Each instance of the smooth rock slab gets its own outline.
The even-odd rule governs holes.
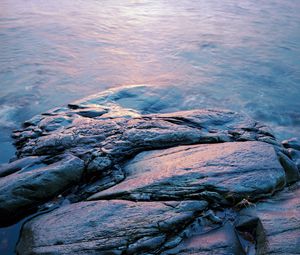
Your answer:
[[[168,240],[177,234],[193,221],[194,217],[206,208],[207,203],[203,201],[190,201],[166,203],[160,202],[136,202],[112,200],[110,201],[82,202],[62,207],[45,215],[39,216],[30,221],[24,225],[19,243],[17,247],[17,252],[22,255],[33,254],[143,254],[160,249]]]
[[[202,198],[221,203],[226,199],[238,201],[244,198],[255,199],[261,196],[265,196],[284,187],[285,183],[285,173],[277,158],[273,146],[265,143],[252,141],[254,142],[234,142],[215,144],[207,144],[177,147],[164,150],[159,150],[140,153],[124,167],[127,177],[123,182],[107,190],[98,193],[88,198],[91,200],[99,199],[122,198],[134,200],[162,200],[183,199]]]
[[[66,188],[79,182],[81,178],[84,168],[84,164],[82,160],[72,155],[68,155],[62,160],[44,167],[23,172],[18,172],[2,178],[0,178],[0,222],[4,221],[17,215],[33,206],[34,206],[58,194],[66,189]]]

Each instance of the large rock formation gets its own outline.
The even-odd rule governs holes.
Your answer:
[[[234,142],[185,146],[178,146],[174,148],[143,152],[137,155],[134,159],[125,165],[124,169],[127,177],[124,181],[107,190],[95,194],[88,199],[98,199],[121,198],[135,200],[165,200],[174,199],[178,200],[189,199],[201,199],[203,198],[220,203],[226,203],[229,198],[239,201],[247,196],[255,199],[261,196],[267,196],[284,187],[285,183],[285,173],[277,159],[273,146],[265,143],[254,141],[249,142]]]
[[[82,160],[74,156],[66,155],[63,160],[37,169],[20,171],[0,179],[0,213],[3,220],[22,214],[22,210],[25,210],[39,202],[43,202],[54,197],[56,195],[65,190],[72,185],[79,182],[84,170],[84,165]]]
[[[294,238],[299,232],[298,221],[291,223],[291,232],[281,231],[280,236],[287,238],[287,244],[279,247],[268,219],[273,217],[268,202],[271,196],[299,179],[299,153],[296,141],[286,141],[282,146],[267,127],[244,115],[224,110],[195,110],[172,112],[174,108],[185,109],[176,105],[170,94],[163,94],[161,88],[142,86],[134,86],[108,91],[39,115],[24,123],[24,128],[13,133],[18,157],[0,167],[0,218],[3,225],[35,208],[41,212],[23,226],[17,250],[18,254],[256,254],[263,254],[266,250],[280,254],[294,254],[295,249],[289,249],[288,244],[299,240]],[[244,207],[256,210],[257,215],[249,214]]]
[[[207,203],[203,201],[163,202],[142,202],[138,203],[126,201],[110,200],[111,201],[82,202],[63,207],[43,216],[38,217],[26,224],[23,230],[22,239],[18,247],[19,253],[26,254],[123,254],[126,250],[126,254],[141,254],[145,252],[154,251],[158,252],[171,245],[174,240],[193,220],[198,215],[206,208]]]

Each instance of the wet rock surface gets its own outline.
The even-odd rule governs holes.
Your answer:
[[[124,198],[134,200],[156,200],[204,198],[220,203],[226,204],[226,198],[238,201],[246,197],[250,197],[253,199],[271,194],[275,191],[283,188],[285,184],[285,173],[277,159],[273,146],[262,142],[250,141],[252,142],[233,142],[213,144],[206,144],[187,146],[178,146],[174,148],[162,150],[143,152],[138,155],[124,167],[127,179],[111,188],[91,196],[90,200],[95,199]]]
[[[300,249],[298,236],[300,236],[299,224],[298,185],[293,192],[289,189],[299,180],[299,143],[294,140],[279,143],[268,127],[241,114],[225,110],[211,109],[193,110],[174,112],[175,103],[161,94],[159,88],[143,86],[133,86],[110,90],[37,116],[24,123],[24,128],[13,133],[18,154],[11,162],[0,166],[0,208],[1,224],[27,213],[31,207],[45,212],[29,221],[23,227],[17,249],[17,254],[269,254],[296,254]],[[280,238],[285,238],[285,244],[280,243]]]
[[[207,204],[205,201],[189,201],[164,203],[162,202],[141,202],[137,203],[128,201],[109,200],[111,201],[82,202],[63,207],[46,215],[38,217],[26,224],[23,229],[23,233],[17,249],[21,254],[98,254],[137,254],[142,254],[148,252],[158,252],[163,249],[172,238],[180,233],[193,219],[196,215],[201,213],[206,208]]]
[[[79,182],[84,169],[83,161],[76,157],[75,156],[67,155],[61,161],[36,169],[24,171],[20,171],[0,179],[0,212],[1,222],[4,222],[21,214],[22,210],[26,210],[33,206],[44,202],[65,190],[69,187]]]
[[[266,244],[261,248],[260,253],[263,254],[299,254],[300,240],[300,188],[299,183],[285,189],[284,191],[267,200],[257,204],[255,207],[247,208],[243,209],[240,213],[245,215],[249,215],[253,217],[257,217],[260,220],[265,232],[266,238]]]

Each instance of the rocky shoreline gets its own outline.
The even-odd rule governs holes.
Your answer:
[[[300,254],[300,188],[298,184],[300,165],[300,143],[296,140],[279,142],[268,127],[244,115],[227,110],[205,109],[173,112],[174,102],[162,95],[159,88],[143,86],[132,86],[107,91],[39,115],[24,123],[24,128],[13,133],[18,156],[0,167],[0,225],[10,224],[33,212],[45,212],[33,218],[24,224],[17,247],[17,254]]]

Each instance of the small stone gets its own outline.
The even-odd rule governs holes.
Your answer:
[[[98,173],[102,174],[100,173],[102,172],[111,166],[112,166],[112,161],[107,157],[103,156],[99,156],[95,158],[89,163],[89,164],[87,168],[89,174]]]

